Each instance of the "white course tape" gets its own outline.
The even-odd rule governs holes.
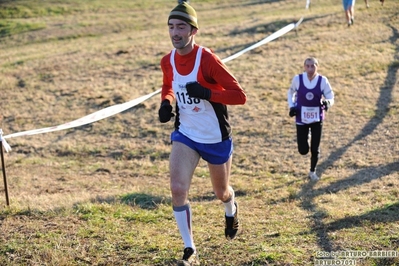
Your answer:
[[[225,63],[240,56],[245,53],[256,48],[265,44],[279,37],[280,37],[298,26],[299,26],[300,22],[302,22],[303,18],[302,17],[298,25],[298,23],[292,23],[288,25],[274,33],[255,44],[241,51],[222,60]]]
[[[161,89],[158,90],[151,93],[125,103],[112,106],[106,108],[98,111],[91,114],[70,122],[56,126],[20,132],[7,135],[0,138],[7,152],[11,150],[11,148],[5,140],[7,138],[13,138],[15,137],[32,135],[57,131],[76,127],[84,125],[95,122],[102,119],[112,116],[116,114],[124,111],[148,99],[161,92]],[[225,63],[238,57],[245,53],[269,42],[285,34],[293,29],[297,28],[304,18],[302,18],[296,23],[292,23],[288,25],[274,33],[257,43],[229,57],[222,60]]]
[[[295,28],[299,28],[297,27],[302,23],[303,19],[303,17],[301,17],[301,19],[296,23],[295,24]]]
[[[1,128],[0,130],[0,140],[6,152],[7,152],[11,151],[11,147],[10,146],[3,137],[3,132]]]
[[[56,126],[26,131],[16,133],[4,136],[4,138],[11,138],[15,137],[32,135],[62,130],[80,126],[95,122],[97,121],[111,116],[124,111],[150,98],[161,91],[159,88],[158,90],[146,95],[140,97],[125,103],[111,106],[98,111],[91,114],[70,122]]]
[[[310,5],[310,0],[306,0],[306,2],[305,9],[309,9]]]

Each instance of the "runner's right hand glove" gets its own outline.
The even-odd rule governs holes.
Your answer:
[[[291,107],[289,112],[289,116],[291,117],[296,116],[297,113],[296,108],[297,107]]]
[[[196,81],[194,82],[190,82],[186,84],[187,93],[189,96],[189,97],[208,100],[211,98],[211,90],[202,86]]]
[[[159,116],[159,120],[161,123],[165,123],[169,121],[170,121],[171,118],[174,117],[174,113],[172,113],[172,107],[169,100],[166,100],[162,101],[160,108],[158,112]]]

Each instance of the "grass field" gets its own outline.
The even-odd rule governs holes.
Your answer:
[[[355,25],[347,27],[341,1],[325,0],[312,1],[310,9],[305,9],[305,0],[192,1],[199,17],[200,30],[196,38],[197,43],[211,48],[223,59],[258,42],[287,25],[303,19],[298,29],[226,63],[246,91],[248,98],[246,105],[229,107],[235,146],[231,179],[240,206],[241,232],[235,241],[225,241],[223,205],[214,198],[205,162],[200,161],[189,195],[193,211],[193,230],[201,265],[317,265],[317,260],[339,251],[346,260],[345,265],[399,265],[399,23],[399,0],[386,0],[383,6],[376,0],[369,0],[370,8],[358,0],[355,7]],[[173,128],[172,123],[160,124],[157,114],[161,96],[157,95],[140,104],[113,116],[88,125],[55,132],[6,139],[13,149],[4,155],[10,203],[6,205],[4,186],[0,184],[0,265],[173,265],[182,256],[183,244],[173,217],[168,175],[169,135]],[[166,23],[169,12],[177,1],[156,0],[152,1],[3,0],[0,4],[0,127],[6,136],[13,133],[59,125],[158,90],[163,80],[159,60],[172,49]],[[318,172],[322,179],[314,184],[307,180],[310,158],[297,153],[294,120],[288,116],[286,93],[294,75],[302,72],[303,60],[309,56],[318,57],[320,65],[319,72],[328,77],[335,93],[335,104],[328,112],[324,126]],[[373,251],[396,251],[387,257],[371,257]],[[368,252],[366,257],[356,256],[347,251]]]

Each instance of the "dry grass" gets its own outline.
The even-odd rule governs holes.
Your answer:
[[[242,232],[236,241],[226,242],[223,236],[223,207],[213,196],[205,164],[200,162],[190,195],[194,213],[194,233],[202,265],[312,265],[317,251],[363,250],[399,250],[398,162],[399,158],[398,78],[399,74],[399,1],[387,0],[383,7],[375,0],[367,10],[362,0],[356,3],[356,21],[352,28],[346,26],[341,2],[313,0],[311,10],[305,10],[305,1],[218,1],[191,1],[199,14],[201,28],[196,41],[213,49],[223,59],[257,42],[286,25],[305,17],[299,29],[226,63],[247,91],[248,104],[229,108],[234,131],[235,150],[232,180],[241,208]],[[64,131],[7,139],[13,150],[5,156],[11,206],[7,207],[1,196],[0,265],[172,265],[181,255],[182,243],[172,215],[168,179],[169,136],[173,124],[160,124],[156,115],[160,100],[157,96],[125,112],[89,125]],[[112,105],[125,102],[156,90],[161,86],[162,78],[159,61],[171,48],[166,25],[167,16],[176,1],[62,1],[21,1],[1,1],[0,36],[0,126],[5,134],[62,124]],[[293,76],[301,72],[304,58],[310,55],[320,58],[320,73],[328,77],[336,95],[336,104],[328,113],[323,135],[322,152],[318,170],[322,180],[314,185],[306,180],[310,159],[297,154],[293,121],[287,114],[286,92]],[[357,259],[357,265],[398,265],[397,258]]]

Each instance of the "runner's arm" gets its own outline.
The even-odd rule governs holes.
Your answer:
[[[334,93],[330,84],[327,78],[325,77],[324,76],[321,86],[322,87],[321,89],[324,97],[329,103],[330,108],[334,103]]]
[[[225,65],[215,54],[209,53],[204,56],[201,65],[201,70],[203,74],[204,78],[209,84],[204,84],[205,87],[211,90],[211,96],[210,101],[228,105],[240,105],[245,104],[247,98],[246,94],[237,80],[231,73]],[[209,87],[205,86],[206,85],[210,85]]]
[[[288,89],[287,96],[288,107],[290,108],[295,106],[296,102],[296,95],[299,85],[299,78],[297,74],[292,80],[290,88]]]

